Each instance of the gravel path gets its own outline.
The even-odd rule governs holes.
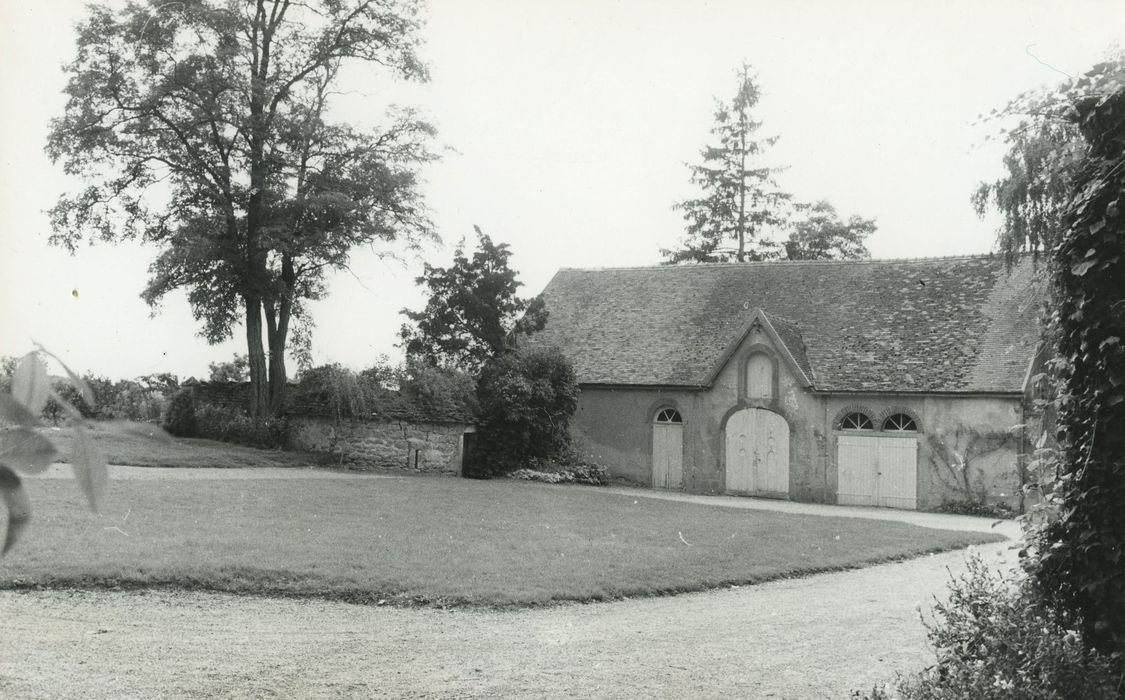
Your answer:
[[[742,588],[663,598],[503,612],[393,609],[314,601],[275,600],[186,592],[0,592],[0,697],[216,697],[497,697],[840,698],[901,671],[919,669],[929,661],[916,606],[929,606],[944,590],[949,571],[962,568],[965,552],[953,552],[887,565]],[[987,560],[1009,567],[1014,555],[1007,542],[977,548]],[[963,526],[988,529],[989,522],[966,517]],[[748,507],[749,499],[729,499],[732,507]]]

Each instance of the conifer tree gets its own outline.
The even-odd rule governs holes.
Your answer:
[[[781,169],[763,164],[762,157],[767,149],[777,141],[777,136],[763,137],[758,134],[762,124],[754,119],[753,112],[759,102],[760,89],[749,65],[743,64],[738,73],[738,89],[730,103],[717,103],[711,133],[717,142],[701,150],[702,163],[690,166],[691,181],[701,192],[701,196],[677,203],[674,208],[682,212],[688,227],[680,249],[661,251],[669,263],[688,262],[714,262],[760,260],[779,256],[780,247],[762,235],[772,227],[784,225],[788,219],[788,205],[791,195],[780,190],[773,176]]]

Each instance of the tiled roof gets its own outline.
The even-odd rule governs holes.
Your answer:
[[[685,386],[705,386],[724,355],[745,331],[750,318],[759,307],[816,389],[828,391],[899,391],[1018,392],[1036,343],[1035,307],[1028,293],[1033,275],[1028,261],[1007,272],[1001,258],[981,256],[903,260],[783,262],[560,270],[543,291],[549,315],[546,329],[532,338],[537,345],[557,345],[574,360],[580,383]]]

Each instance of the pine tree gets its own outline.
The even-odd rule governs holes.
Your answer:
[[[687,224],[687,234],[679,250],[661,250],[669,263],[688,262],[718,262],[768,259],[780,255],[779,245],[762,237],[768,228],[784,225],[788,219],[788,205],[791,195],[780,190],[773,177],[781,168],[762,165],[761,156],[779,137],[759,137],[761,122],[753,120],[752,113],[760,99],[760,90],[749,66],[744,64],[738,73],[738,89],[730,104],[718,102],[711,133],[717,140],[717,145],[708,145],[701,152],[702,164],[690,166],[692,183],[701,190],[702,196],[677,203],[674,208],[681,211]]]

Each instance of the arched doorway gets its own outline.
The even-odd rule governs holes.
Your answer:
[[[653,424],[653,487],[664,489],[680,489],[682,485],[683,445],[683,424],[681,414],[674,408],[666,408],[658,411]]]
[[[748,408],[738,411],[729,417],[725,432],[726,490],[730,492],[749,493],[787,498],[789,491],[789,426],[782,416],[769,410],[757,408]]]

